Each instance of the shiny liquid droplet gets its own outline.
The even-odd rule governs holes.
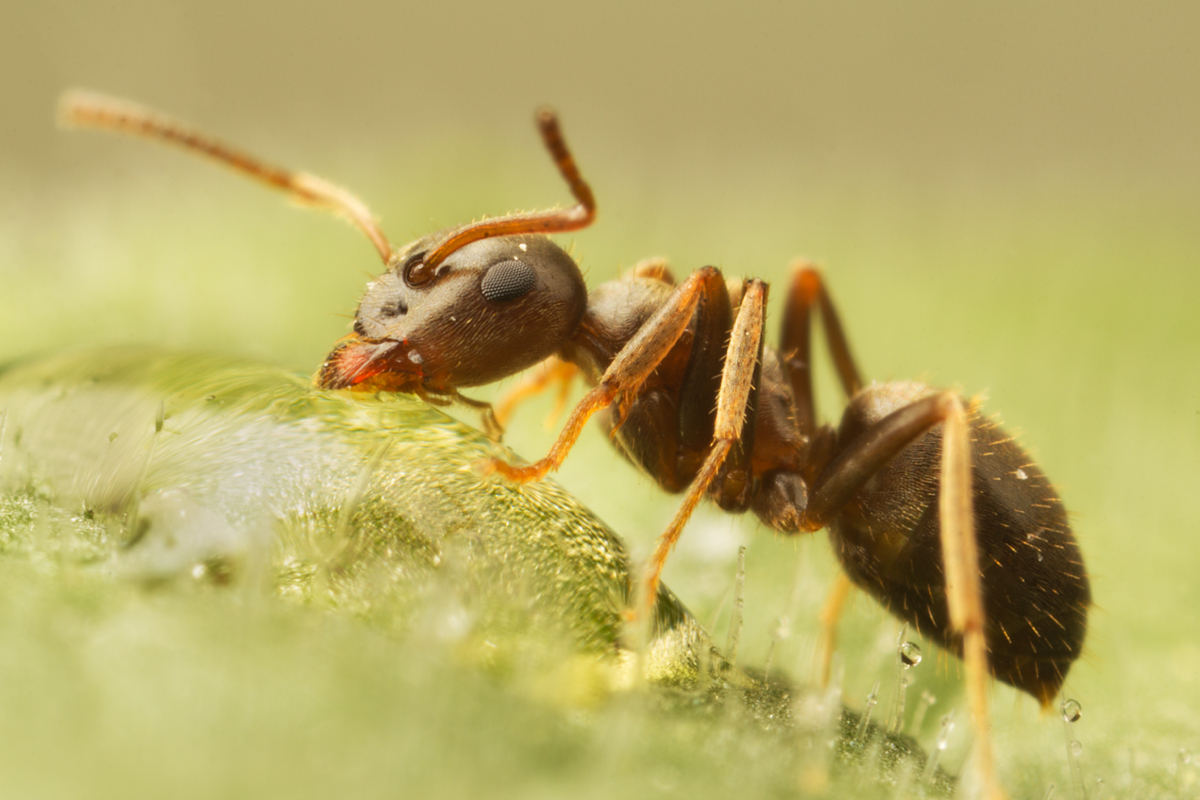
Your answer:
[[[1015,472],[1016,479],[1024,481],[1028,478],[1027,474],[1023,469],[1019,468]]]
[[[916,643],[910,642],[905,642],[898,649],[899,655],[902,663],[906,668],[910,668],[919,664],[923,658],[921,648]]]
[[[1073,739],[1069,745],[1071,755],[1078,756],[1082,753],[1083,749],[1083,745],[1079,740]]]
[[[1073,723],[1079,720],[1082,715],[1082,708],[1080,703],[1073,699],[1068,699],[1062,705],[1061,710],[1063,719],[1068,723]]]

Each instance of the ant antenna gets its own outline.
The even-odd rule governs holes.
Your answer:
[[[385,264],[389,262],[393,249],[367,206],[350,192],[309,173],[295,172],[270,165],[172,119],[132,102],[92,92],[73,90],[62,95],[59,106],[59,124],[64,127],[84,127],[110,130],[172,144],[191,152],[206,156],[233,170],[286,193],[296,202],[329,211],[346,219],[363,232],[376,248]]]
[[[535,120],[545,145],[578,204],[566,209],[520,213],[499,217],[487,218],[452,229],[428,251],[422,262],[412,265],[406,277],[412,283],[421,283],[433,277],[437,266],[452,253],[469,243],[492,237],[531,233],[547,234],[573,231],[589,226],[595,218],[596,206],[591,188],[582,178],[563,137],[556,113],[547,107],[537,113]]]

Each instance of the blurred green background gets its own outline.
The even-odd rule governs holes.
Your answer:
[[[279,4],[222,1],[9,4],[0,39],[0,361],[84,343],[137,342],[237,353],[311,372],[346,326],[366,277],[381,268],[371,248],[349,226],[290,208],[261,189],[200,162],[136,142],[52,126],[60,91],[75,85],[127,96],[172,113],[268,159],[340,182],[369,202],[396,243],[469,218],[568,201],[530,124],[537,105],[554,104],[601,207],[597,225],[571,238],[591,283],[609,280],[644,256],[667,255],[681,272],[706,264],[774,280],[773,319],[778,319],[788,261],[802,254],[822,261],[866,375],[875,378],[920,378],[986,396],[1059,484],[1085,552],[1096,600],[1087,653],[1066,688],[1084,706],[1082,770],[1117,794],[1197,793],[1189,752],[1200,749],[1200,372],[1200,45],[1200,6],[1188,2],[1104,3],[717,4],[405,3]],[[171,737],[130,740],[153,751],[145,791],[218,774],[229,793],[258,793],[254,761],[212,747],[222,734],[189,726],[205,695],[176,697],[197,649],[209,654],[227,702],[236,705],[270,663],[276,685],[356,703],[342,684],[362,677],[345,652],[386,662],[387,648],[344,628],[312,634],[343,654],[344,663],[300,641],[311,623],[271,610],[245,620],[230,600],[186,596],[167,614],[109,597],[95,614],[139,643],[137,663],[156,665],[122,699],[149,685],[175,701],[141,720],[174,732],[193,755],[166,755]],[[772,667],[806,681],[817,609],[836,569],[822,536],[797,543],[758,530],[753,520],[700,513],[667,569],[666,580],[719,636],[738,544],[749,544],[744,663],[762,665],[776,637]],[[23,785],[44,790],[58,741],[85,742],[118,724],[80,680],[104,682],[130,666],[120,647],[90,661],[74,635],[56,638],[75,596],[30,583],[0,613],[11,655],[0,678],[4,712],[46,718],[45,731],[24,741]],[[590,432],[559,480],[644,554],[675,508]],[[1004,686],[993,691],[1002,766],[1027,796],[1068,788],[1062,725]],[[845,621],[845,696],[858,706],[878,677],[888,680],[896,624],[861,595]],[[921,740],[930,747],[938,716],[959,704],[957,664],[929,657],[917,682],[938,696]],[[541,455],[551,438],[540,424],[550,405],[533,403],[519,417],[507,441],[527,458]],[[238,729],[275,743],[273,775],[305,774],[277,729],[257,718]],[[327,770],[355,769],[357,791],[395,786],[396,775],[330,755]],[[541,788],[550,793],[596,775],[562,767],[591,758],[583,745]],[[301,680],[289,646],[322,664],[328,681]],[[349,742],[368,735],[347,710],[331,724]],[[653,792],[677,790],[699,762],[682,762]],[[84,701],[49,714],[36,697],[65,693]],[[826,370],[821,411],[835,417],[840,399]],[[177,627],[170,645],[137,628],[158,626]],[[76,667],[30,671],[30,663],[67,658]],[[262,645],[259,624],[277,633],[282,651]],[[382,693],[411,712],[403,685]],[[469,725],[478,710],[464,705],[453,718]],[[261,658],[234,657],[252,639]],[[475,731],[471,746],[503,746]]]

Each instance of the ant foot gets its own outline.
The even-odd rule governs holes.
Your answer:
[[[535,482],[544,478],[551,471],[552,465],[547,459],[524,466],[512,465],[502,459],[492,458],[481,461],[475,467],[484,477],[496,474],[513,483],[522,484]]]

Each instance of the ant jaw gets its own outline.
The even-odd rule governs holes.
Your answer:
[[[409,391],[426,377],[420,354],[395,340],[371,340],[351,333],[339,340],[322,365],[315,379],[317,387],[323,389],[350,389],[356,391]]]

